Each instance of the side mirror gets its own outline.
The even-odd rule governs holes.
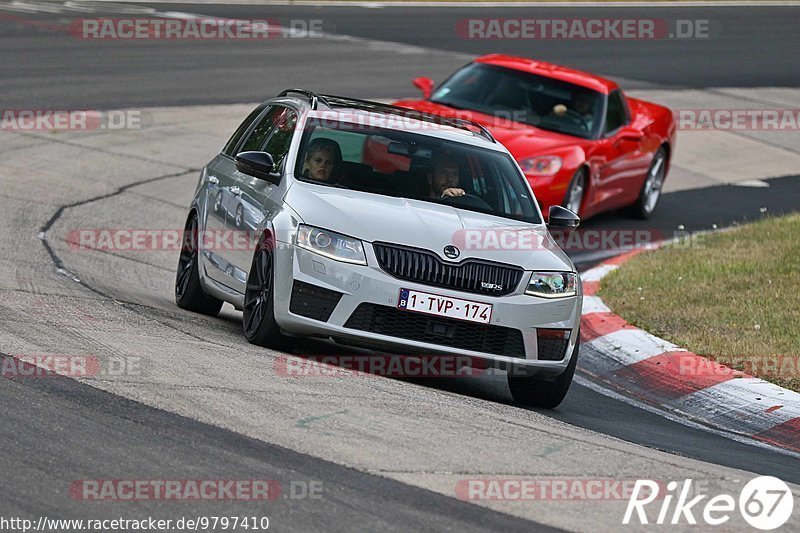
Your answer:
[[[640,130],[631,126],[627,126],[622,129],[619,134],[619,137],[621,140],[637,142],[642,140],[645,134]]]
[[[274,172],[274,162],[271,154],[264,152],[252,151],[238,153],[235,158],[235,165],[237,170],[242,173],[251,176],[277,184],[280,182],[280,174]]]
[[[578,227],[580,223],[580,218],[573,212],[559,205],[554,205],[549,207],[548,216],[548,229],[568,230],[572,230]]]
[[[421,90],[423,94],[423,99],[428,99],[431,95],[435,84],[431,78],[425,77],[417,77],[412,80],[413,85]]]

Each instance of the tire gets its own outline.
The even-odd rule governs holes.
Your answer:
[[[205,293],[202,288],[199,278],[199,258],[197,242],[198,224],[196,214],[193,212],[188,219],[184,231],[175,284],[175,301],[180,308],[211,316],[216,316],[223,305],[223,301]]]
[[[654,212],[660,198],[666,173],[667,157],[666,149],[662,146],[657,151],[653,158],[636,202],[632,206],[632,213],[637,218],[645,220],[650,218]]]
[[[579,335],[570,361],[565,371],[553,381],[545,381],[532,376],[515,376],[508,374],[508,384],[513,398],[517,403],[528,406],[552,409],[558,406],[564,400],[572,382],[578,358],[580,341]]]
[[[244,221],[243,208],[241,204],[238,204],[235,211],[235,216],[234,220],[236,228],[242,229],[244,226]]]
[[[584,168],[580,168],[575,172],[562,202],[562,206],[573,211],[576,215],[580,216],[580,208],[584,200],[586,189],[586,174]]]
[[[243,310],[243,330],[246,338],[250,343],[260,346],[280,350],[289,350],[293,343],[291,338],[282,334],[274,318],[274,293],[273,250],[266,241],[262,240],[256,248],[246,285]]]

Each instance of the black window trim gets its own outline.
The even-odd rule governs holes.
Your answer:
[[[244,144],[246,139],[248,140],[253,131],[266,117],[272,110],[275,104],[269,104],[265,106],[264,111],[251,123],[246,132],[239,140],[234,150],[234,154],[238,154],[241,150]],[[269,136],[265,139],[265,143],[268,140]],[[270,137],[272,133],[270,130]],[[231,157],[233,160],[233,156],[228,156]]]
[[[302,115],[302,110],[298,107],[285,101],[276,102],[270,101],[262,103],[263,109],[255,119],[249,124],[247,129],[237,142],[232,152],[234,156],[224,152],[224,147],[220,155],[233,161],[235,158],[235,154],[238,154],[240,149],[244,142],[244,139],[248,138],[254,128],[265,116],[272,108],[278,106],[288,108],[296,113],[299,122]],[[272,131],[266,141],[267,142],[272,135]]]
[[[237,148],[242,145],[242,140],[249,135],[255,125],[264,115],[269,109],[272,106],[266,102],[259,105],[256,110],[260,109],[260,111],[256,117],[250,122],[242,135],[238,139],[232,149],[232,153],[234,154],[238,153]],[[220,155],[229,159],[233,160],[235,157],[227,153],[226,149],[231,139],[229,139],[224,145]]]
[[[281,103],[277,103],[270,106],[271,107],[282,107],[288,110],[289,113],[295,113],[295,131],[293,131],[289,144],[289,148],[296,134],[297,125],[300,121],[300,111],[293,106]],[[262,148],[266,148],[276,132],[275,128],[273,128],[266,139]],[[286,157],[283,158],[279,164],[279,169],[281,169],[281,174],[286,169]],[[280,122],[276,123],[280,125]]]

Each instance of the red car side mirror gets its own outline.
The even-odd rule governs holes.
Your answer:
[[[421,90],[423,94],[423,99],[428,99],[431,95],[434,87],[434,83],[432,79],[427,77],[417,77],[412,80],[413,85]]]
[[[619,140],[632,141],[637,142],[642,140],[645,134],[640,130],[633,127],[629,126],[622,129],[619,134]]]

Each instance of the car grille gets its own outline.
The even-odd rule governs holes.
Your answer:
[[[417,313],[402,311],[392,307],[366,303],[361,303],[347,321],[345,327],[404,339],[440,345],[455,348],[512,357],[525,358],[524,342],[521,331],[507,327],[474,323],[440,317],[431,317]]]
[[[294,281],[289,309],[291,313],[321,321],[327,321],[341,298],[341,293],[299,281]]]
[[[476,260],[466,260],[458,264],[443,263],[433,252],[382,243],[372,243],[374,248],[380,267],[394,277],[427,285],[442,287],[468,292],[498,296],[510,294],[515,291],[523,274],[523,268]],[[483,287],[482,283],[491,284],[491,287]]]

